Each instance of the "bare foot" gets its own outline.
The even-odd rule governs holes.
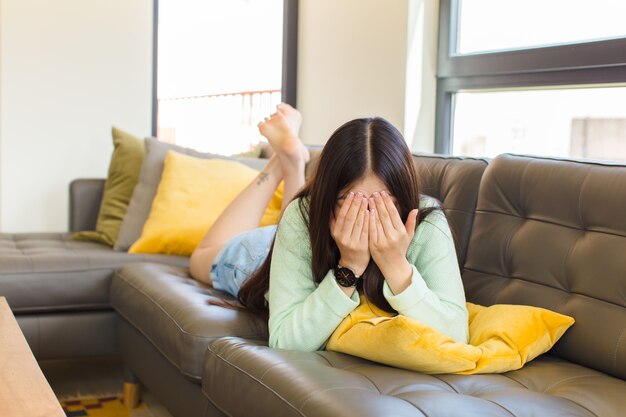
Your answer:
[[[294,111],[287,116],[280,110],[273,114],[258,125],[259,130],[262,135],[267,138],[270,144],[279,157],[283,164],[295,165],[299,165],[299,162],[308,162],[310,158],[309,152],[299,139],[292,129],[292,126],[299,126],[301,118],[298,112],[290,106],[289,107]]]
[[[277,111],[285,116],[290,127],[295,136],[299,138],[299,130],[301,126],[302,121],[302,117],[299,111],[287,103],[282,102],[277,105]]]

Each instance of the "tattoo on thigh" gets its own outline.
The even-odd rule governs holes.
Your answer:
[[[269,174],[264,172],[260,174],[257,181],[257,185],[259,186],[263,183],[268,181],[269,179]]]

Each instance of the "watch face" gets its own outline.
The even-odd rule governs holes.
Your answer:
[[[342,267],[335,269],[335,277],[338,284],[344,287],[352,287],[356,285],[356,278],[354,272],[350,269]]]

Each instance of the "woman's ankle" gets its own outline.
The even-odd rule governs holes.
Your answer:
[[[283,175],[283,179],[290,177],[295,177],[300,176],[300,174],[304,173],[305,169],[306,162],[301,154],[299,156],[291,157],[279,157],[281,166],[281,170]]]

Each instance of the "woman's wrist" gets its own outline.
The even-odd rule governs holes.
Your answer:
[[[364,267],[361,263],[349,260],[345,260],[342,258],[340,258],[338,264],[338,265],[342,267],[347,268],[353,271],[355,275],[359,276],[363,275],[363,274],[367,267],[366,263]]]
[[[384,267],[379,266],[384,277],[389,287],[395,296],[403,292],[411,283],[413,273],[412,266],[405,258],[403,262],[392,263]]]

